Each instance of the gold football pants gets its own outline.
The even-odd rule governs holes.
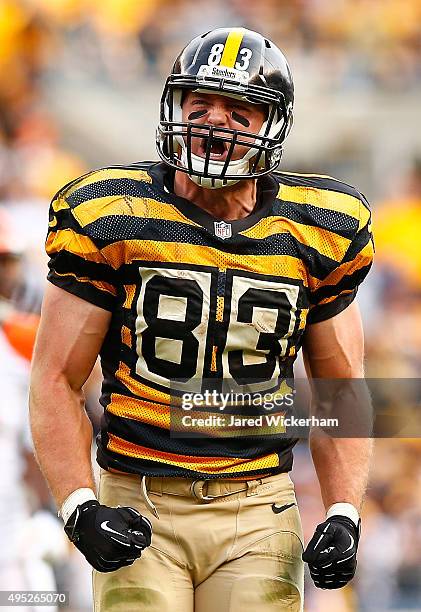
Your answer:
[[[300,612],[303,608],[303,563],[301,559],[303,544],[301,523],[292,482],[287,473],[251,481],[229,481],[225,480],[197,481],[180,478],[152,478],[101,471],[99,498],[101,503],[111,506],[133,506],[151,521],[153,526],[152,544],[133,565],[108,573],[93,572],[95,612],[270,612],[279,611]]]

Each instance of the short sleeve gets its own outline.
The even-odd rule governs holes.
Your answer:
[[[113,311],[117,294],[117,285],[116,272],[107,261],[103,254],[86,231],[77,221],[63,194],[59,193],[53,200],[50,206],[49,225],[46,243],[46,251],[50,259],[48,265],[49,269],[48,280],[55,285],[85,300],[106,310]]]
[[[312,287],[310,293],[310,308],[307,320],[309,324],[329,319],[345,309],[356,297],[358,287],[363,281],[371,268],[374,252],[374,244],[371,229],[371,214],[368,203],[362,195],[362,200],[360,201],[358,227],[339,265],[322,280]]]

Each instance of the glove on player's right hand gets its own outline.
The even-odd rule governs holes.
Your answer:
[[[130,507],[120,507],[114,508],[102,505],[97,500],[89,500],[78,506],[69,518],[64,529],[69,538],[82,553],[93,568],[100,572],[110,572],[131,564],[140,557],[143,550],[151,544],[152,524],[136,510]]]

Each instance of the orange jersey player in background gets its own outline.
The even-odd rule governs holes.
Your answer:
[[[17,310],[12,301],[13,294],[22,277],[22,263],[23,249],[18,236],[11,224],[6,209],[0,207],[0,322],[1,328],[10,346],[21,356],[27,360],[31,360],[37,330],[39,323],[39,316],[34,313],[25,313]]]

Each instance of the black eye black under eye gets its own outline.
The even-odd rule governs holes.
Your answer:
[[[243,126],[248,127],[250,126],[250,122],[244,117],[239,114],[235,111],[232,111],[232,118],[237,122],[242,124]]]
[[[188,120],[192,120],[197,119],[205,115],[207,111],[205,110],[196,110],[198,111],[194,111],[188,115]]]

